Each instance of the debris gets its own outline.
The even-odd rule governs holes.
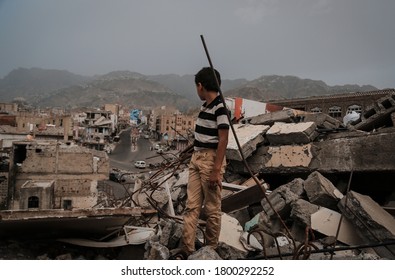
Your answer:
[[[97,241],[85,239],[75,238],[61,238],[57,240],[59,241],[75,245],[88,247],[99,248],[110,248],[130,245],[134,245],[143,244],[148,241],[150,237],[154,235],[155,231],[154,229],[146,227],[124,226],[123,233],[122,235],[117,236],[105,241]]]

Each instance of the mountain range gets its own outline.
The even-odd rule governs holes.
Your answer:
[[[104,75],[86,76],[74,74],[65,70],[54,70],[35,68],[19,68],[12,71],[2,79],[0,79],[0,102],[23,102],[36,107],[59,107],[67,109],[82,107],[99,107],[107,103],[114,103],[125,105],[130,108],[146,108],[166,105],[175,107],[182,111],[198,107],[201,103],[196,94],[193,75],[144,75],[136,72],[124,71],[115,71]],[[329,86],[323,81],[307,79],[291,76],[268,75],[251,81],[245,79],[223,80],[221,89],[225,97],[241,97],[259,101],[263,101],[294,98],[352,92],[360,92],[378,90],[372,85],[349,85]]]

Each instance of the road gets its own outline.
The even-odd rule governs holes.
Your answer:
[[[110,167],[115,168],[129,172],[134,173],[149,171],[148,165],[162,162],[164,160],[162,156],[156,153],[156,151],[149,149],[155,144],[150,139],[146,139],[143,137],[136,137],[136,145],[132,145],[131,136],[131,128],[123,131],[119,134],[120,139],[116,146],[112,152],[109,156],[110,162]],[[143,160],[147,162],[147,167],[145,170],[139,169],[134,166],[135,161],[139,160]]]

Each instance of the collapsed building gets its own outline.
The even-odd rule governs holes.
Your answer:
[[[394,146],[395,94],[391,93],[375,102],[358,120],[346,125],[324,113],[308,113],[291,109],[285,109],[247,118],[232,126],[226,155],[228,162],[223,184],[222,214],[222,225],[219,248],[215,251],[204,245],[203,229],[198,231],[197,251],[190,259],[395,259],[395,221],[394,216],[395,196],[393,185],[395,170]],[[190,147],[181,152],[178,157],[164,162],[159,169],[152,170],[148,177],[135,178],[133,184],[125,185],[126,195],[110,206],[102,201],[115,201],[114,194],[109,190],[103,194],[98,182],[108,178],[109,166],[106,153],[96,151],[76,149],[65,144],[46,145],[33,142],[16,142],[13,148],[8,178],[6,202],[7,210],[0,211],[0,225],[2,232],[7,232],[28,221],[39,221],[42,216],[46,226],[56,220],[61,232],[71,228],[78,231],[70,225],[80,221],[78,229],[86,234],[62,236],[62,242],[79,246],[107,248],[121,246],[144,246],[143,259],[170,259],[173,251],[181,245],[182,215],[185,207],[188,172],[187,166],[192,151]],[[92,228],[107,238],[92,240]],[[199,224],[199,230],[205,226],[203,210]],[[113,229],[114,234],[110,236],[104,227]],[[101,230],[92,225],[102,225]],[[2,195],[5,187],[2,183]]]
[[[323,113],[308,113],[291,109],[285,109],[248,118],[232,127],[237,137],[230,135],[226,156],[228,163],[223,192],[222,209],[224,213],[220,240],[222,244],[216,252],[202,245],[202,249],[190,257],[191,259],[268,258],[317,258],[321,259],[338,258],[376,258],[395,259],[395,222],[394,215],[395,196],[393,185],[395,167],[394,148],[393,143],[395,135],[394,123],[395,107],[395,93],[391,93],[379,99],[356,121],[347,125]],[[174,248],[174,238],[181,236],[179,227],[173,226],[166,241],[161,238],[154,242],[148,258],[159,258],[164,255],[168,256]],[[166,187],[171,190],[174,215],[181,214],[184,206],[185,190],[179,190],[179,179],[172,185]],[[181,173],[175,172],[175,178],[184,177],[182,185],[186,187],[187,169]],[[162,202],[161,207],[168,207],[168,203]]]
[[[1,208],[0,215],[0,236],[68,236],[76,234],[80,236],[98,236],[110,233],[109,228],[123,225],[133,216],[137,216],[141,213],[137,209],[102,207],[102,200],[103,194],[112,193],[112,189],[99,183],[109,178],[109,161],[108,156],[105,152],[90,149],[71,144],[54,141],[14,141],[11,151],[8,170],[3,170],[4,178],[1,184],[0,199]]]

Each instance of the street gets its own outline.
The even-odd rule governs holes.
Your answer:
[[[152,140],[141,137],[136,137],[136,145],[132,145],[131,136],[131,127],[119,133],[120,139],[116,146],[112,152],[109,156],[110,162],[110,167],[116,169],[122,170],[127,172],[136,173],[148,172],[150,164],[156,164],[160,163],[166,159],[163,157],[169,158],[176,157],[170,153],[162,154],[164,155],[157,154],[156,150],[150,148],[156,144]],[[145,169],[139,169],[134,166],[134,162],[144,160],[147,166]]]

